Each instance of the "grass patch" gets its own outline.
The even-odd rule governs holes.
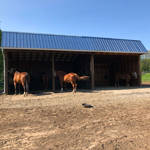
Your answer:
[[[0,84],[0,90],[4,90],[4,84]]]
[[[150,73],[144,73],[146,74],[142,74],[142,82],[150,82]]]

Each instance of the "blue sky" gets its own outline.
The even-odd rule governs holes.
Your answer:
[[[52,34],[67,35],[88,36],[97,37],[101,37],[112,38],[141,40],[147,50],[150,50],[150,0],[0,0],[0,19],[1,23],[0,28],[4,31],[16,31],[20,32],[41,33]]]

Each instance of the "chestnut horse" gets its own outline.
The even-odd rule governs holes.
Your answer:
[[[61,93],[63,90],[63,83],[64,81],[65,89],[67,92],[66,83],[71,83],[73,88],[72,94],[73,93],[75,92],[76,94],[77,85],[76,80],[78,79],[79,80],[83,80],[87,81],[89,78],[89,76],[81,76],[81,78],[78,74],[74,73],[70,73],[66,74],[68,73],[61,71],[55,71],[55,75],[58,76],[59,76],[60,81],[61,85]]]
[[[118,83],[118,86],[120,86],[119,83],[120,79],[122,79],[126,80],[126,86],[129,86],[129,82],[131,78],[132,77],[137,78],[137,73],[135,72],[132,72],[128,73],[117,73],[115,79],[115,85],[116,87]]]
[[[20,93],[20,85],[21,83],[24,89],[24,95],[23,96],[27,95],[29,92],[29,87],[30,79],[30,75],[26,72],[21,72],[21,73],[17,71],[14,70],[16,69],[11,68],[10,73],[10,74],[14,74],[14,78],[13,78],[15,90],[15,96],[16,94],[17,90],[16,87],[17,83],[18,85],[19,95]]]
[[[49,78],[47,74],[43,71],[42,78],[43,85],[43,89],[46,90],[48,89],[48,84]]]

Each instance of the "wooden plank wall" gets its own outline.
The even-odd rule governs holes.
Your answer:
[[[130,85],[133,86],[140,86],[139,83],[139,81],[141,77],[141,74],[139,77],[139,69],[140,71],[139,62],[139,56],[137,55],[120,55],[122,56],[118,57],[119,58],[115,60],[115,62],[110,65],[110,67],[111,81],[110,79],[111,83],[109,84],[113,85],[115,84],[114,82],[115,78],[115,74],[118,72],[136,72],[138,73],[138,77],[137,79],[131,78]],[[123,80],[121,80],[120,83],[120,85],[125,85],[125,81]]]
[[[95,82],[94,81],[95,85],[96,86],[109,86],[110,84],[110,67],[108,66],[99,66],[95,65],[94,71],[95,70],[94,74]]]
[[[97,65],[95,63],[95,86],[108,86],[112,85],[113,86],[115,85],[114,80],[115,82],[115,74],[118,72],[129,72],[134,71],[138,73],[138,77],[137,79],[131,78],[130,85],[133,86],[140,86],[141,84],[140,64],[140,56],[138,55],[119,55],[115,60],[113,63],[105,65],[106,64],[100,65],[101,64]],[[125,81],[123,80],[121,80],[121,84],[119,85],[125,85]]]

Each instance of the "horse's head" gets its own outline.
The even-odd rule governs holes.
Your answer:
[[[10,74],[14,74],[16,70],[16,68],[11,68],[9,71]]]
[[[137,78],[137,73],[136,72],[132,72],[133,77],[136,78]]]

